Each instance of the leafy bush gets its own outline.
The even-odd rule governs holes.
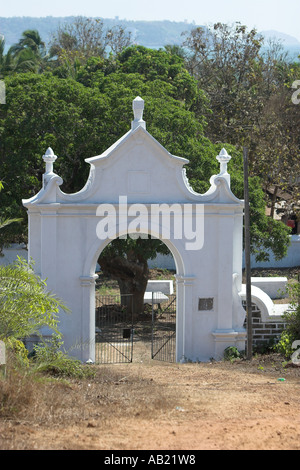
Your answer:
[[[286,326],[282,333],[279,341],[275,348],[278,352],[282,354],[288,359],[290,358],[294,351],[292,346],[295,340],[300,340],[300,306],[299,302],[300,296],[300,283],[298,282],[289,288],[289,294],[291,298],[291,302],[289,310],[285,312],[283,316]]]
[[[9,354],[14,356],[15,361],[15,365],[17,363],[22,367],[28,367],[29,365],[28,351],[22,341],[11,337],[12,338],[7,338],[5,342],[6,347]]]
[[[82,378],[89,377],[94,375],[94,370],[87,365],[83,365],[80,361],[70,357],[63,351],[61,349],[63,343],[61,340],[61,336],[53,334],[51,340],[35,346],[33,354],[34,363],[34,367],[36,371],[58,376]]]
[[[78,361],[67,356],[61,349],[62,344],[61,335],[58,330],[58,313],[60,309],[67,311],[62,302],[46,290],[46,283],[36,276],[31,265],[19,258],[13,264],[6,266],[0,266],[0,338],[6,345],[7,349],[14,358],[12,368],[27,368],[33,365],[33,369],[39,372],[46,372],[61,376],[68,376],[83,377],[92,375],[92,369],[84,366]],[[33,356],[35,361],[30,361],[27,351],[22,340],[30,335],[37,334],[42,327],[49,327],[53,332],[52,341],[36,346]]]
[[[224,359],[227,360],[232,361],[241,357],[241,354],[236,347],[230,346],[226,348],[224,352]]]
[[[37,276],[34,272],[31,265],[19,257],[15,262],[7,266],[0,266],[0,340],[6,342],[10,339],[20,340],[33,334],[37,334],[42,327],[47,327],[58,333],[58,313],[60,309],[67,311],[62,302],[46,290],[46,283]]]

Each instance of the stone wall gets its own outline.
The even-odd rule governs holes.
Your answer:
[[[260,350],[265,348],[273,342],[280,338],[281,333],[285,327],[285,324],[281,316],[274,320],[274,318],[267,322],[262,320],[261,316],[261,312],[258,306],[253,303],[252,306],[252,317],[253,339],[253,343],[254,349]],[[247,302],[243,301],[243,306],[246,311],[246,303]],[[247,328],[247,319],[245,319],[244,327]]]

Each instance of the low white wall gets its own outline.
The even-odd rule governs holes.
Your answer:
[[[27,248],[25,244],[20,245],[18,244],[12,244],[12,245],[8,247],[3,249],[2,252],[3,256],[0,256],[0,265],[4,265],[5,266],[12,263],[16,260],[18,256],[25,259],[26,261],[28,258],[28,253]]]
[[[300,235],[291,235],[291,244],[288,249],[288,252],[286,257],[278,261],[275,260],[271,252],[270,255],[270,261],[266,262],[256,262],[254,256],[251,256],[251,268],[284,268],[295,267],[300,266]],[[244,266],[244,259],[243,261],[243,268]]]
[[[151,280],[147,282],[146,292],[161,292],[166,295],[172,295],[174,292],[173,280]]]
[[[300,266],[300,235],[291,235],[291,244],[288,250],[287,256],[280,261],[276,261],[270,252],[270,262],[256,262],[254,256],[251,256],[251,268],[278,268],[295,267]],[[0,265],[6,265],[14,261],[19,255],[27,260],[28,253],[25,245],[12,244],[10,247],[3,249],[4,256],[0,257]],[[150,268],[156,268],[176,270],[175,262],[172,255],[164,255],[158,254],[154,260],[148,260],[148,264]],[[244,266],[244,259],[243,261],[243,268]]]
[[[288,279],[285,277],[251,277],[251,285],[258,287],[263,291],[268,294],[271,299],[284,298],[287,294],[287,283]]]
[[[167,255],[157,254],[156,258],[152,260],[148,260],[148,264],[149,268],[153,269],[158,268],[163,269],[176,270],[176,267],[174,259],[172,255]]]
[[[275,259],[271,252],[270,255],[270,261],[266,262],[255,262],[255,256],[251,256],[251,268],[284,268],[295,267],[300,266],[300,235],[291,235],[291,245],[289,246],[287,256],[281,260],[277,261]],[[164,255],[158,254],[154,260],[149,260],[148,264],[150,268],[155,268],[168,269],[175,270],[176,268],[174,260],[172,255]],[[243,268],[244,266],[244,256],[243,258]]]

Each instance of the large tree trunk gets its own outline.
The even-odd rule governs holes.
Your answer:
[[[132,251],[127,253],[127,257],[115,256],[100,256],[99,263],[103,273],[110,276],[118,281],[122,301],[122,305],[126,306],[129,313],[132,313],[134,321],[138,318],[139,314],[143,312],[144,304],[144,295],[148,281],[149,271],[147,261]]]

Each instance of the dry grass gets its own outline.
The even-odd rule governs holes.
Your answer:
[[[300,426],[298,417],[300,368],[283,368],[282,359],[277,355],[263,359],[254,358],[253,362],[239,361],[232,363],[225,362],[206,364],[169,364],[152,361],[143,354],[131,364],[93,366],[97,372],[93,379],[71,380],[65,381],[46,378],[33,379],[30,375],[9,374],[6,380],[0,380],[0,398],[6,400],[0,414],[0,449],[110,449],[187,449],[210,448],[241,448],[246,445],[250,448],[299,448]],[[278,382],[277,377],[286,377],[286,382]]]
[[[111,365],[98,367],[94,366],[86,366],[96,368],[95,377],[82,380],[69,379],[65,380],[42,376],[10,371],[5,379],[0,379],[0,419],[7,420],[20,420],[34,425],[53,426],[61,426],[83,420],[99,417],[104,421],[127,416],[142,416],[146,418],[153,416],[158,409],[161,411],[170,406],[170,397],[161,394],[160,388],[152,380],[137,376],[128,375],[124,376]]]
[[[278,354],[256,357],[251,361],[222,362],[203,364],[168,364],[150,360],[149,345],[140,341],[135,348],[134,363],[92,366],[96,372],[94,378],[65,380],[9,371],[6,380],[0,378],[0,450],[63,449],[174,449],[300,449],[299,393],[300,367],[285,367],[284,360]],[[282,377],[286,378],[284,382],[277,381]]]

